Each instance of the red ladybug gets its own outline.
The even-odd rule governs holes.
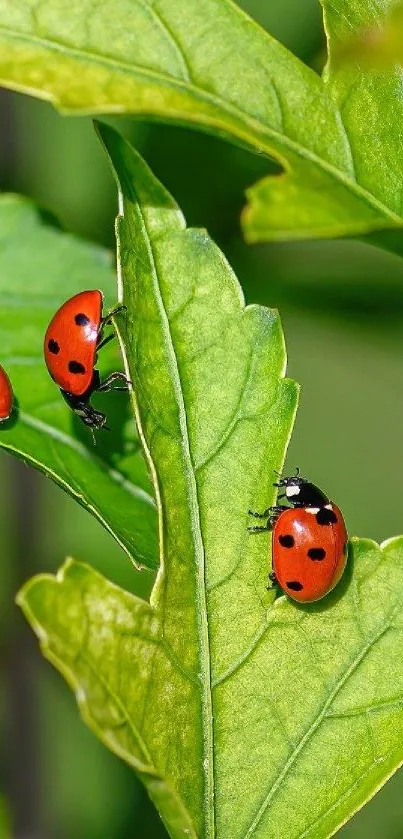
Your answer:
[[[51,376],[58,385],[65,400],[74,412],[78,415],[85,425],[93,429],[107,428],[105,414],[94,409],[89,400],[94,392],[111,390],[113,381],[120,380],[124,382],[124,386],[113,388],[117,390],[127,390],[130,383],[123,372],[113,372],[101,383],[99,371],[95,367],[98,351],[113,338],[113,333],[103,338],[104,327],[111,322],[112,317],[124,307],[120,306],[102,318],[103,294],[98,290],[88,290],[75,295],[64,303],[53,317],[47,329],[44,342],[44,353],[46,365]]]
[[[272,529],[272,556],[273,570],[269,576],[272,584],[277,584],[292,598],[303,603],[313,602],[319,600],[329,593],[338,583],[346,566],[348,543],[348,538],[342,513],[338,507],[316,486],[298,474],[294,476],[281,478],[274,486],[284,488],[284,492],[278,497],[287,499],[291,506],[277,505],[269,508],[262,514],[249,511],[251,515],[260,518],[268,518],[265,526],[249,528],[250,532],[263,532]]]
[[[13,406],[13,392],[10,380],[3,367],[0,364],[0,422],[3,422],[9,418],[11,414]]]

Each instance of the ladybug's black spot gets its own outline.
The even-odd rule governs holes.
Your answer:
[[[284,535],[280,535],[279,538],[279,542],[283,547],[287,548],[291,548],[294,546],[295,542],[294,537],[291,535],[286,534]]]
[[[83,374],[87,371],[85,371],[85,368],[80,362],[73,360],[68,363],[68,368],[69,372],[76,374]]]
[[[60,351],[60,347],[58,343],[54,339],[50,339],[48,342],[48,350],[53,354],[57,355]]]
[[[326,525],[333,524],[337,523],[337,516],[333,510],[326,507],[321,507],[316,515],[316,520],[319,525]]]
[[[303,584],[298,581],[288,581],[290,582],[286,582],[286,584],[287,588],[293,591],[299,591],[303,590]]]
[[[326,551],[322,548],[312,548],[308,550],[308,557],[313,560],[322,560],[324,559],[326,555]]]
[[[74,317],[75,323],[79,326],[83,326],[87,325],[90,321],[90,319],[83,313],[79,313]]]

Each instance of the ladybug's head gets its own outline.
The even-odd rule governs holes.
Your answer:
[[[103,413],[95,410],[92,405],[87,405],[86,408],[87,412],[86,415],[80,414],[81,419],[86,426],[90,428],[92,435],[93,443],[95,447],[97,443],[95,434],[95,430],[103,429],[104,430],[110,430],[110,428],[106,425],[107,419],[106,415]]]
[[[320,489],[303,477],[299,475],[299,470],[295,476],[282,477],[273,485],[284,489],[283,493],[279,495],[279,499],[284,498],[294,507],[320,507],[329,502],[327,497]]]
[[[79,413],[80,417],[85,425],[93,429],[98,429],[110,430],[110,428],[106,425],[107,419],[106,415],[100,411],[96,411],[91,405],[88,405],[86,414]]]

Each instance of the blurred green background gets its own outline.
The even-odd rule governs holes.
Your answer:
[[[291,470],[297,465],[344,508],[349,533],[381,539],[403,532],[400,467],[396,453],[402,450],[401,417],[403,409],[402,367],[403,263],[400,257],[375,248],[370,241],[310,242],[249,248],[242,242],[238,225],[245,187],[269,170],[269,162],[209,137],[171,126],[146,125],[125,119],[119,123],[182,206],[190,224],[205,226],[223,249],[241,280],[247,301],[280,307],[289,355],[289,373],[302,383],[301,403],[288,460]],[[40,658],[35,640],[12,602],[19,584],[37,570],[55,570],[68,553],[91,564],[131,591],[145,590],[152,584],[147,574],[137,575],[107,532],[53,484],[2,454],[0,461],[0,526],[3,540],[0,597],[0,636],[2,640],[0,787],[0,839],[8,836],[2,822],[4,809],[13,825],[10,835],[18,839],[161,839],[167,834],[130,769],[107,751],[79,720],[73,696],[58,675]],[[0,94],[0,188],[27,194],[57,217],[66,229],[113,247],[113,221],[116,209],[115,187],[89,118],[62,119],[46,104],[4,92]],[[318,0],[245,0],[240,5],[302,59],[319,71],[324,59],[324,37]],[[403,832],[403,775],[401,771],[339,835],[347,839],[401,839]]]

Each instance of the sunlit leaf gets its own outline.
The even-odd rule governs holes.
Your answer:
[[[187,229],[179,209],[130,146],[105,125],[99,130],[120,182],[119,255],[123,298],[128,308],[127,328],[120,329],[127,366],[134,384],[135,409],[155,472],[163,563],[149,604],[119,589],[90,568],[70,560],[55,577],[39,576],[25,586],[18,599],[40,640],[43,652],[65,676],[76,693],[84,718],[103,741],[137,770],[158,807],[173,839],[264,839],[275,837],[321,839],[330,835],[374,793],[403,760],[403,667],[400,650],[402,640],[403,538],[393,539],[380,547],[369,541],[352,539],[348,570],[339,586],[323,602],[303,607],[264,592],[269,559],[269,536],[248,536],[248,507],[262,508],[273,501],[273,470],[281,466],[295,409],[296,385],[284,378],[284,350],[277,314],[256,306],[245,308],[239,287],[227,263],[204,231]]]
[[[46,98],[64,111],[75,113],[132,113],[189,124],[234,141],[276,159],[285,170],[282,176],[265,178],[248,191],[249,203],[242,220],[248,240],[277,239],[349,235],[402,224],[400,128],[403,117],[399,65],[389,66],[380,73],[353,73],[350,66],[334,74],[332,61],[323,81],[228,0],[117,0],[112,4],[106,0],[72,0],[67,8],[61,0],[0,0],[0,80],[11,88]],[[369,0],[323,0],[331,54],[336,43],[375,26],[382,31],[397,3],[393,0],[375,5]]]
[[[266,620],[261,604],[268,567],[259,545],[246,532],[248,506],[274,500],[273,469],[281,466],[295,410],[296,386],[283,378],[285,362],[283,339],[277,313],[255,306],[245,308],[239,286],[227,262],[204,231],[187,229],[179,209],[127,143],[104,125],[102,136],[121,182],[123,214],[118,223],[120,268],[127,314],[122,338],[146,448],[152,459],[159,501],[163,564],[152,598],[153,608],[140,601],[130,601],[130,613],[145,643],[138,648],[128,633],[134,668],[141,670],[140,679],[122,669],[119,678],[129,691],[124,702],[142,713],[140,751],[133,750],[132,760],[159,778],[157,786],[152,776],[150,791],[173,835],[182,835],[190,820],[197,832],[210,830],[213,818],[213,742],[211,680],[213,645],[215,673],[234,657],[242,656]],[[133,744],[121,745],[121,724],[116,728],[117,750],[132,753]],[[70,612],[71,627],[83,626],[81,617]],[[180,793],[188,816],[174,803]],[[239,612],[245,616],[242,632],[238,632]],[[104,633],[109,632],[107,617],[103,612]],[[111,656],[119,667],[116,648]]]
[[[212,681],[211,698],[214,714],[213,782],[216,801],[203,808],[203,777],[201,755],[204,727],[194,708],[193,694],[198,693],[197,672],[187,673],[171,648],[166,648],[158,615],[151,607],[112,585],[87,566],[69,562],[56,578],[43,575],[27,585],[19,601],[38,635],[45,656],[57,666],[75,690],[83,716],[99,738],[140,772],[173,837],[216,837],[220,839],[265,839],[269,836],[318,839],[332,835],[403,762],[403,668],[400,654],[402,635],[403,540],[394,539],[380,548],[368,540],[353,540],[350,562],[351,580],[323,603],[299,610],[283,597],[265,612],[261,603],[256,608],[262,619],[261,628],[239,656],[231,660],[231,650],[219,666],[214,649],[214,620],[212,630]],[[233,633],[235,606],[230,603],[219,634]],[[238,605],[238,632],[242,633],[248,620],[243,600]],[[175,795],[176,787],[193,817],[193,825]],[[174,683],[181,692],[172,691]]]

